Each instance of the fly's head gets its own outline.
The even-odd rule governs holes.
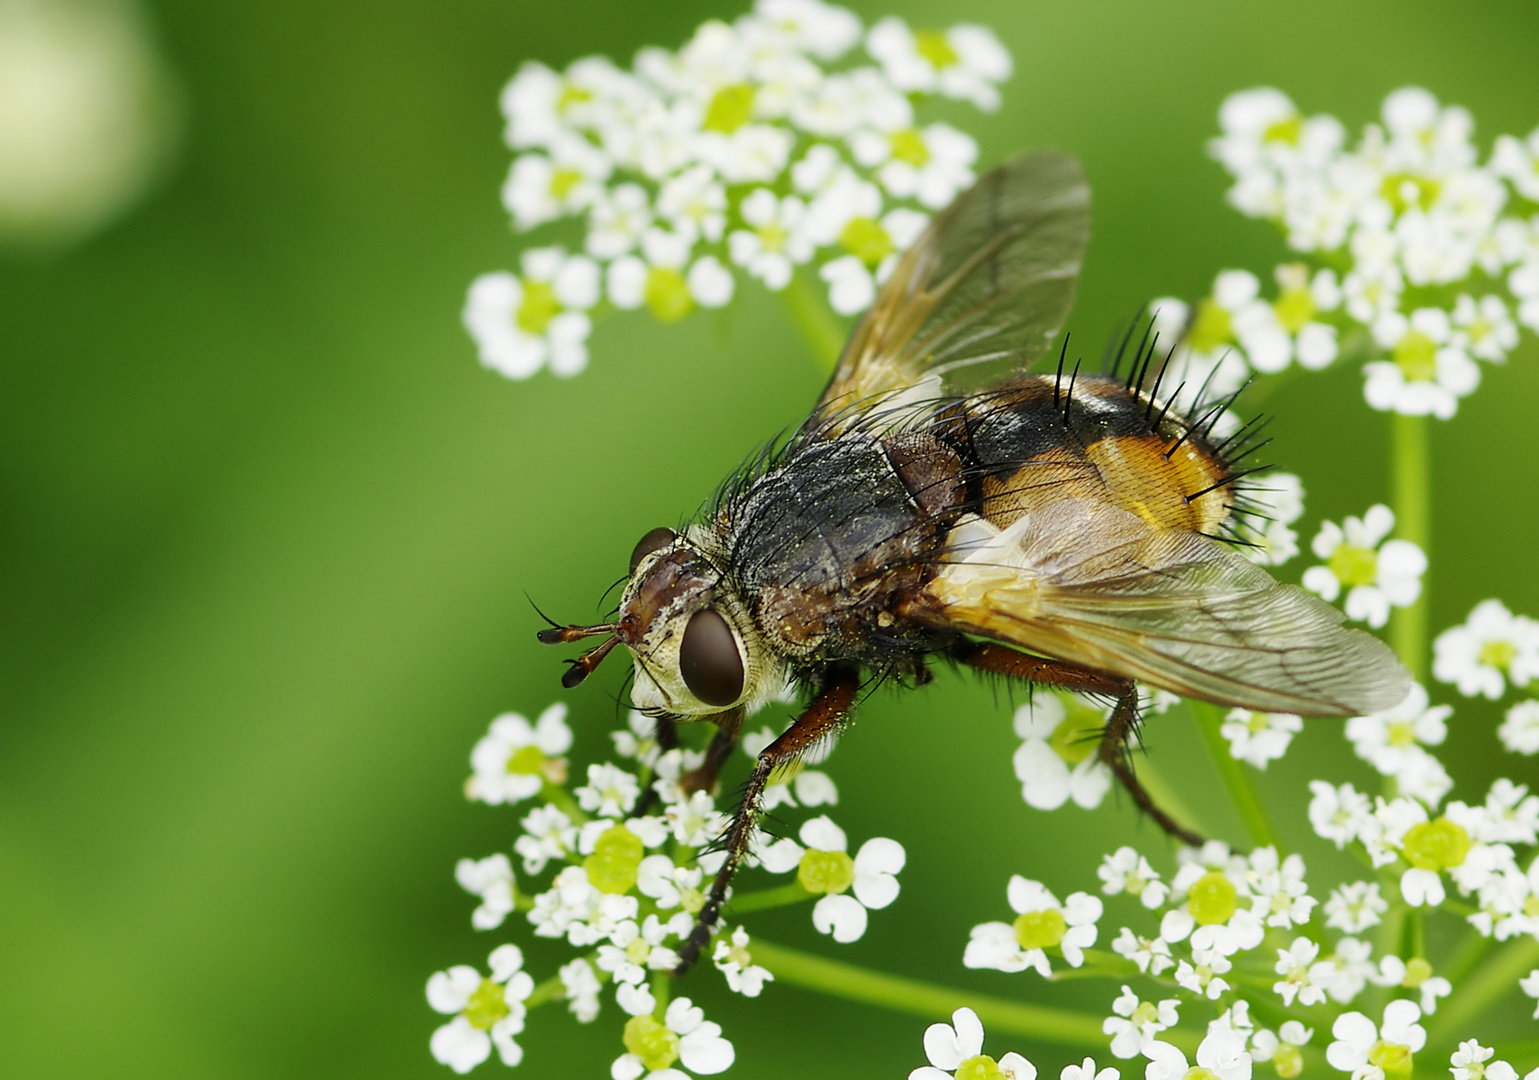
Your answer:
[[[656,528],[642,537],[632,553],[629,576],[615,622],[593,627],[552,627],[540,633],[540,640],[553,644],[601,633],[613,635],[574,662],[562,682],[569,687],[577,685],[617,643],[626,645],[636,661],[632,701],[643,712],[685,719],[704,719],[740,706],[753,709],[784,689],[784,666],[767,649],[740,593],[700,544],[667,528]]]

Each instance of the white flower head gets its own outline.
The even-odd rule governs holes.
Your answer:
[[[1345,735],[1353,744],[1355,753],[1383,775],[1397,776],[1406,771],[1424,751],[1423,747],[1441,745],[1446,737],[1446,722],[1453,710],[1447,706],[1431,706],[1426,689],[1413,681],[1400,704],[1381,712],[1349,719]]]
[[[1014,874],[1007,887],[1007,898],[1017,917],[1013,923],[992,922],[973,927],[964,956],[964,965],[970,968],[988,968],[1011,972],[1034,968],[1045,978],[1052,973],[1046,950],[1056,947],[1071,968],[1083,965],[1083,950],[1093,945],[1097,937],[1097,923],[1103,911],[1102,901],[1081,891],[1071,894],[1063,904],[1041,883]]]
[[[1394,513],[1381,503],[1370,508],[1362,518],[1348,517],[1342,526],[1326,520],[1311,544],[1314,552],[1326,564],[1308,569],[1303,576],[1303,585],[1328,601],[1335,601],[1346,588],[1345,609],[1347,617],[1365,622],[1376,628],[1386,624],[1391,607],[1408,607],[1420,596],[1422,576],[1428,563],[1420,547],[1406,540],[1385,540],[1395,523]]]
[[[1497,730],[1503,745],[1509,752],[1530,756],[1539,753],[1539,701],[1525,700],[1507,710],[1503,722]]]
[[[735,1061],[734,1047],[721,1034],[720,1025],[704,1020],[704,1013],[687,998],[680,997],[670,1001],[661,1020],[647,1012],[633,1014],[624,1027],[623,1041],[627,1052],[613,1062],[610,1073],[614,1080],[637,1080],[643,1076],[658,1080],[676,1080],[685,1074],[673,1066],[680,1064],[691,1073],[713,1075],[726,1071]]]
[[[467,891],[480,898],[481,903],[472,914],[472,925],[479,930],[493,929],[501,925],[507,916],[514,908],[514,876],[511,864],[506,855],[498,853],[481,860],[462,859],[456,864],[455,873],[456,881]]]
[[[565,722],[566,705],[558,703],[547,708],[533,725],[519,713],[506,713],[493,720],[487,735],[477,742],[471,753],[472,776],[467,782],[467,795],[472,799],[494,805],[521,801],[536,795],[545,782],[562,783],[566,777],[566,762],[560,756],[570,749],[573,734]]]
[[[640,792],[640,785],[634,775],[612,764],[589,764],[587,773],[588,783],[575,789],[573,793],[582,809],[599,817],[618,818],[625,816],[633,809]]]
[[[1412,1055],[1422,1049],[1426,1041],[1426,1031],[1420,1026],[1421,1010],[1412,1002],[1397,999],[1386,1006],[1381,1026],[1362,1013],[1350,1012],[1337,1018],[1331,1031],[1335,1039],[1327,1049],[1327,1059],[1332,1067],[1352,1075],[1353,1080],[1382,1080],[1387,1072],[1409,1072]]]
[[[502,945],[489,956],[490,976],[483,977],[474,967],[460,965],[434,974],[427,983],[427,995],[430,1006],[439,1013],[453,1015],[453,1019],[436,1030],[429,1041],[434,1059],[463,1075],[488,1058],[494,1045],[504,1065],[517,1066],[524,1054],[513,1038],[523,1031],[527,1011],[524,1002],[534,990],[533,979],[522,969],[523,955],[516,945]]]
[[[1012,72],[1011,55],[987,27],[962,23],[945,30],[912,30],[901,18],[890,16],[877,22],[866,35],[866,49],[881,65],[888,79],[901,91],[931,93],[967,100],[989,112],[997,108],[1000,102],[997,84],[1009,78]]]
[[[997,1061],[982,1054],[984,1028],[973,1009],[964,1007],[954,1011],[951,1024],[937,1023],[926,1029],[923,1041],[929,1065],[915,1069],[909,1075],[909,1080],[949,1080],[968,1066],[968,1075],[998,1075],[1005,1080],[1035,1080],[1037,1073],[1035,1066],[1021,1055],[1010,1052]],[[1116,1080],[1115,1075],[1107,1080]]]
[[[723,935],[717,939],[712,959],[715,967],[723,973],[731,990],[747,997],[758,997],[765,983],[773,980],[773,974],[763,967],[754,964],[749,950],[750,938],[745,928],[738,926],[728,935]]]
[[[1170,890],[1146,859],[1130,846],[1123,846],[1113,853],[1105,856],[1097,872],[1103,884],[1102,891],[1108,895],[1127,894],[1138,898],[1145,908],[1153,910],[1162,906]]]
[[[805,821],[798,834],[805,849],[798,862],[798,882],[811,893],[824,895],[813,908],[814,927],[842,944],[856,941],[864,934],[868,920],[867,911],[888,907],[901,891],[897,876],[907,860],[902,844],[887,838],[868,839],[852,859],[847,853],[847,840],[843,830],[825,815]]]
[[[1456,413],[1459,399],[1472,393],[1480,383],[1480,368],[1455,341],[1448,313],[1437,308],[1420,308],[1407,317],[1396,310],[1382,315],[1373,322],[1373,336],[1382,348],[1388,350],[1390,359],[1372,362],[1365,366],[1364,396],[1372,408],[1408,415],[1431,415],[1448,420]]]
[[[1481,695],[1494,701],[1504,693],[1507,681],[1522,688],[1539,674],[1539,621],[1510,613],[1500,601],[1492,599],[1477,604],[1464,624],[1445,631],[1434,641],[1433,675],[1440,681],[1455,684],[1465,696]]]
[[[1177,963],[1172,957],[1169,944],[1160,938],[1148,939],[1135,934],[1128,927],[1122,927],[1117,938],[1112,943],[1113,951],[1136,964],[1140,971],[1157,976]]]
[[[1244,1032],[1231,1028],[1218,1026],[1215,1022],[1197,1049],[1197,1066],[1213,1074],[1220,1080],[1250,1080],[1252,1073],[1252,1059],[1246,1051],[1247,1036]],[[1142,1052],[1150,1060],[1145,1072],[1145,1080],[1181,1080],[1189,1074],[1190,1067],[1184,1053],[1169,1043],[1154,1041]]]
[[[558,973],[569,1010],[580,1023],[589,1023],[596,1019],[600,1009],[600,996],[601,984],[591,964],[585,958],[578,958],[559,968]]]
[[[1144,1002],[1125,984],[1121,994],[1112,1005],[1113,1015],[1103,1022],[1103,1033],[1112,1036],[1110,1049],[1113,1056],[1124,1059],[1137,1057],[1152,1043],[1158,1033],[1175,1025],[1178,1021],[1178,999],[1166,999],[1156,1002]]]
[[[1324,905],[1327,926],[1341,930],[1349,934],[1357,934],[1379,924],[1382,916],[1389,908],[1388,901],[1382,897],[1378,884],[1371,882],[1352,882],[1335,888]]]
[[[930,210],[940,210],[950,204],[957,194],[971,186],[976,177],[973,168],[978,156],[978,145],[971,136],[948,124],[937,122],[921,128],[909,128],[888,132],[863,129],[850,136],[851,152],[861,166],[873,170],[882,187],[892,196],[902,199],[913,199]]]
[[[1025,741],[1012,758],[1014,770],[1022,785],[1022,795],[1027,804],[1037,809],[1053,810],[1070,800],[1087,810],[1099,805],[1112,785],[1110,769],[1097,756],[1100,734],[1106,723],[1106,710],[1076,696],[1039,691],[1028,704],[1017,709],[1014,719],[1015,733]]]
[[[1520,988],[1524,994],[1536,999],[1534,1018],[1539,1020],[1539,968],[1536,968],[1519,981]]]
[[[1221,728],[1222,735],[1229,740],[1231,756],[1264,770],[1270,761],[1280,759],[1285,753],[1294,735],[1303,730],[1303,720],[1295,714],[1259,712],[1236,708],[1227,713]]]

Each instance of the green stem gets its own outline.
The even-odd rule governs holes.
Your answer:
[[[832,312],[806,273],[798,271],[779,295],[793,323],[802,336],[822,372],[831,373],[835,368],[847,335],[845,329]]]
[[[1425,552],[1429,551],[1431,535],[1430,499],[1431,487],[1429,442],[1430,420],[1424,416],[1407,416],[1396,413],[1391,418],[1392,507],[1396,516],[1396,535],[1417,544]],[[1425,681],[1428,657],[1428,579],[1424,574],[1420,596],[1411,606],[1394,610],[1390,631],[1391,642],[1402,662],[1419,681]]]
[[[1486,955],[1495,944],[1494,939],[1484,936],[1471,927],[1455,951],[1438,972],[1456,986],[1462,985],[1466,976],[1478,966]]]
[[[1467,1025],[1506,993],[1514,989],[1518,980],[1539,964],[1539,940],[1525,936],[1502,947],[1494,956],[1482,963],[1473,976],[1441,1005],[1430,1028],[1428,1044],[1434,1047],[1451,1046],[1461,1038],[1468,1037]]]
[[[899,1012],[937,1020],[946,1018],[964,1005],[973,1009],[987,1029],[1058,1045],[1077,1047],[1104,1047],[1107,1039],[1102,1030],[1103,1016],[1017,1002],[877,972],[768,943],[756,937],[751,947],[754,959],[771,971],[778,981],[847,1000],[884,1007]],[[1205,1034],[1201,1031],[1176,1028],[1163,1032],[1161,1038],[1192,1054]]]
[[[538,984],[530,995],[525,1001],[525,1006],[531,1010],[552,1001],[565,999],[565,987],[559,976],[553,976]]]
[[[562,786],[546,781],[542,786],[540,793],[541,798],[554,805],[564,813],[577,825],[586,824],[590,819],[589,815],[581,809],[572,795]]]
[[[1214,764],[1253,843],[1261,847],[1276,845],[1275,834],[1259,798],[1241,762],[1234,758],[1228,742],[1221,730],[1224,714],[1218,707],[1205,702],[1189,701],[1188,705],[1196,720]]]
[[[799,881],[793,881],[788,884],[775,888],[734,895],[728,905],[732,913],[737,914],[791,905],[809,899],[814,895],[801,885]]]

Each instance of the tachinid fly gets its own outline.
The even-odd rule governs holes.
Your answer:
[[[1137,783],[1125,750],[1137,722],[1137,682],[1214,703],[1309,716],[1358,715],[1394,706],[1403,698],[1409,679],[1388,648],[1308,592],[1277,582],[1222,541],[1241,505],[1240,476],[1210,432],[1224,405],[1178,412],[1150,349],[1141,349],[1127,378],[1029,370],[1046,355],[1067,319],[1089,233],[1089,190],[1076,159],[1042,151],[1016,158],[988,174],[935,220],[904,257],[849,341],[813,414],[789,440],[729,482],[711,507],[680,532],[656,528],[636,544],[616,622],[590,627],[554,626],[539,635],[546,644],[610,635],[571,667],[563,682],[574,687],[618,643],[635,658],[633,703],[658,719],[662,739],[678,721],[711,720],[719,729],[689,786],[712,789],[746,715],[793,685],[809,698],[802,714],[760,755],[723,843],[727,856],[681,955],[686,968],[705,946],[757,824],[760,796],[773,771],[837,732],[866,681],[891,677],[922,683],[935,656],[1010,678],[1116,698],[1099,752],[1142,809],[1177,837],[1198,840],[1157,807]]]

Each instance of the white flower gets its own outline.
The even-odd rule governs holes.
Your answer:
[[[798,866],[798,880],[809,892],[825,894],[812,909],[815,929],[841,943],[853,942],[863,936],[867,925],[867,909],[878,910],[890,905],[901,891],[896,874],[902,870],[907,857],[899,842],[884,838],[874,838],[864,843],[853,859],[847,854],[847,840],[843,831],[826,816],[819,816],[804,823],[798,833],[807,850],[801,855]]]
[[[748,948],[750,939],[745,927],[738,926],[730,934],[717,939],[712,959],[715,967],[723,973],[731,990],[747,997],[758,997],[765,983],[774,979],[774,975],[762,966],[754,965]]]
[[[1007,898],[1017,917],[1013,923],[986,923],[973,927],[964,956],[964,966],[971,968],[989,968],[1014,973],[1033,966],[1044,978],[1052,973],[1045,950],[1057,946],[1068,964],[1076,968],[1083,964],[1083,950],[1093,945],[1097,937],[1096,925],[1104,907],[1099,899],[1082,892],[1071,894],[1063,905],[1039,882],[1013,874],[1007,889]]]
[[[939,210],[949,205],[959,192],[971,186],[976,178],[972,168],[978,157],[978,145],[971,136],[945,123],[936,122],[922,128],[909,128],[888,132],[879,132],[868,129],[856,132],[850,139],[851,150],[859,165],[874,170],[883,188],[897,198],[913,198],[928,209]]]
[[[1459,399],[1473,392],[1480,382],[1479,366],[1454,342],[1448,314],[1440,309],[1420,307],[1408,317],[1398,312],[1385,313],[1372,323],[1374,339],[1391,354],[1389,359],[1366,364],[1364,396],[1372,408],[1409,415],[1430,415],[1449,420],[1456,412]]]
[[[1160,936],[1169,942],[1179,942],[1191,937],[1193,951],[1225,957],[1259,946],[1265,933],[1263,920],[1254,910],[1256,906],[1247,882],[1248,868],[1242,858],[1238,868],[1229,867],[1227,857],[1221,864],[1224,869],[1213,869],[1199,861],[1188,861],[1178,870],[1171,887],[1180,901],[1162,917]],[[1198,967],[1214,965],[1194,956]],[[1218,852],[1224,845],[1213,845]]]
[[[1337,1018],[1331,1031],[1335,1039],[1327,1049],[1327,1059],[1332,1067],[1352,1074],[1353,1080],[1382,1080],[1388,1071],[1401,1072],[1409,1070],[1411,1056],[1425,1045],[1427,1032],[1418,1024],[1422,1011],[1412,1002],[1397,999],[1385,1007],[1382,1026],[1377,1026],[1364,1014],[1352,1011]]]
[[[1180,343],[1170,357],[1161,382],[1160,400],[1179,414],[1200,415],[1244,386],[1251,370],[1239,348],[1233,346],[1232,319],[1219,301],[1240,303],[1255,278],[1246,272],[1225,271],[1218,276],[1212,296],[1197,305],[1195,320],[1187,304],[1169,296],[1150,302],[1152,341]],[[1216,418],[1215,431],[1224,427],[1228,414]]]
[[[1333,890],[1324,907],[1327,918],[1326,925],[1343,931],[1349,934],[1357,934],[1379,924],[1382,916],[1388,909],[1388,901],[1381,896],[1378,884],[1370,882],[1354,882],[1340,886]]]
[[[1539,1019],[1539,968],[1536,968],[1525,977],[1519,981],[1520,988],[1524,994],[1536,999],[1535,1019]]]
[[[812,242],[803,236],[799,228],[806,205],[794,195],[778,199],[768,188],[758,188],[743,200],[741,214],[752,230],[735,230],[728,238],[732,260],[775,291],[783,289],[790,281],[793,265],[806,262],[814,252]]]
[[[1233,332],[1255,370],[1271,373],[1283,370],[1296,358],[1302,367],[1316,371],[1329,366],[1337,356],[1336,330],[1333,326],[1315,320],[1314,315],[1337,308],[1343,299],[1334,271],[1322,270],[1311,279],[1305,266],[1299,263],[1280,265],[1274,273],[1280,289],[1278,299],[1271,303],[1251,301],[1231,312]]]
[[[1311,781],[1310,788],[1313,795],[1308,812],[1309,819],[1318,836],[1333,842],[1340,850],[1348,843],[1376,832],[1372,801],[1348,783],[1337,787],[1323,781]]]
[[[634,807],[640,791],[639,783],[634,775],[610,763],[590,764],[587,771],[588,783],[575,789],[573,793],[582,809],[599,817],[619,818],[629,813]]]
[[[1409,758],[1422,747],[1441,745],[1446,737],[1446,720],[1453,710],[1447,706],[1430,706],[1427,691],[1418,683],[1413,682],[1401,703],[1382,712],[1350,719],[1346,726],[1346,735],[1358,757],[1369,762],[1383,775],[1395,776],[1406,770]]]
[[[1347,937],[1339,940],[1334,953],[1311,969],[1310,978],[1313,983],[1324,988],[1332,1000],[1347,1005],[1364,990],[1369,980],[1378,973],[1371,959],[1371,946],[1358,939]]]
[[[1303,729],[1302,719],[1295,714],[1258,712],[1244,709],[1233,709],[1226,716],[1220,731],[1229,740],[1231,756],[1263,770],[1269,761],[1279,759],[1285,754],[1293,736]]]
[[[1311,971],[1320,965],[1316,965],[1320,947],[1308,939],[1300,937],[1295,940],[1288,950],[1278,949],[1275,972],[1283,978],[1272,985],[1273,990],[1282,997],[1285,1005],[1292,1006],[1297,998],[1299,1004],[1307,1006],[1325,1001],[1325,991],[1312,982]]]
[[[1145,908],[1152,910],[1162,906],[1170,891],[1146,859],[1130,846],[1123,846],[1113,853],[1104,857],[1097,873],[1103,883],[1102,890],[1107,895],[1127,894],[1138,898]]]
[[[657,198],[656,214],[668,222],[672,230],[684,235],[698,236],[712,243],[720,241],[725,231],[727,200],[725,189],[710,168],[698,164],[670,178],[662,185]]]
[[[1539,130],[1535,130],[1523,142],[1512,136],[1503,135],[1497,138],[1490,165],[1491,171],[1510,182],[1516,191],[1531,201],[1539,201]]]
[[[455,879],[466,891],[478,896],[482,901],[472,914],[472,925],[479,930],[493,929],[502,924],[506,917],[514,908],[514,875],[508,856],[498,853],[481,860],[462,859],[456,864]]]
[[[1079,698],[1046,691],[1035,695],[1030,703],[1017,709],[1014,719],[1015,733],[1025,741],[1012,758],[1015,774],[1022,784],[1022,796],[1028,805],[1041,810],[1056,809],[1071,799],[1086,810],[1098,806],[1111,786],[1111,772],[1097,757],[1100,732],[1105,725],[1105,710],[1091,705]]]
[[[838,59],[860,39],[861,21],[847,9],[815,0],[757,0],[752,15],[741,20],[739,25],[746,39],[760,46],[803,51],[825,61]]]
[[[517,802],[535,796],[546,781],[559,783],[565,780],[565,762],[558,757],[571,747],[572,733],[565,723],[566,705],[558,703],[546,708],[533,726],[519,713],[506,713],[493,720],[487,735],[477,742],[471,754],[473,775],[467,783],[467,793],[470,798],[494,805]]]
[[[891,15],[875,24],[866,35],[866,48],[898,89],[967,100],[990,113],[999,107],[999,92],[994,85],[1008,80],[1012,68],[1009,52],[987,27],[960,23],[948,30],[913,30],[899,17]]]
[[[1493,362],[1502,362],[1518,342],[1518,330],[1503,300],[1497,295],[1486,295],[1477,300],[1466,294],[1461,294],[1456,301],[1452,317],[1453,330],[1451,338],[1452,344],[1463,349],[1471,356]]]
[[[1480,1046],[1477,1040],[1472,1039],[1460,1043],[1458,1049],[1451,1055],[1450,1062],[1454,1080],[1517,1080],[1518,1072],[1508,1063],[1500,1060],[1487,1063],[1494,1054],[1494,1049]]]
[[[1018,1053],[1008,1053],[997,1061],[982,1055],[984,1030],[975,1012],[964,1006],[953,1013],[952,1024],[937,1023],[926,1029],[923,1042],[930,1065],[915,1069],[909,1075],[909,1080],[948,1080],[965,1065],[973,1065],[981,1075],[991,1065],[1004,1080],[1035,1080],[1037,1073],[1036,1067]]]
[[[1134,934],[1128,927],[1122,927],[1117,938],[1112,943],[1113,951],[1136,964],[1140,971],[1157,976],[1176,964],[1171,957],[1169,945],[1161,938],[1148,939]]]
[[[1220,1080],[1250,1080],[1252,1073],[1252,1060],[1245,1050],[1247,1039],[1243,1032],[1214,1025],[1197,1049],[1197,1066],[1212,1073]],[[1145,1071],[1146,1080],[1181,1080],[1188,1075],[1190,1068],[1184,1054],[1171,1044],[1154,1041],[1143,1052],[1151,1060]]]
[[[429,1040],[434,1059],[463,1075],[488,1058],[494,1045],[504,1065],[517,1066],[524,1054],[513,1038],[523,1030],[527,1010],[523,1004],[534,989],[533,979],[522,970],[523,956],[517,946],[505,944],[492,952],[488,961],[491,975],[483,978],[475,968],[461,965],[433,974],[427,983],[427,995],[430,1006],[439,1013],[454,1014],[454,1019],[437,1029]]]
[[[577,958],[558,969],[558,975],[562,983],[564,995],[568,1002],[568,1009],[580,1023],[588,1023],[596,1019],[600,1008],[600,995],[601,985],[592,966],[586,959]]]
[[[515,158],[502,191],[502,199],[518,230],[525,231],[564,215],[583,211],[602,196],[604,183],[614,166],[605,153],[580,136],[567,134],[552,140],[548,153],[528,152]]]
[[[1112,1036],[1110,1050],[1115,1057],[1127,1059],[1139,1056],[1154,1040],[1156,1034],[1173,1026],[1178,1022],[1178,999],[1165,999],[1158,1002],[1142,1002],[1127,985],[1123,985],[1121,994],[1112,1005],[1114,1015],[1103,1021],[1103,1033]]]
[[[1539,701],[1527,700],[1510,707],[1497,733],[1504,747],[1510,752],[1531,756],[1539,752]]]
[[[648,915],[640,926],[633,919],[621,922],[609,936],[609,943],[599,945],[596,964],[599,969],[610,973],[617,982],[641,983],[650,971],[670,971],[678,966],[680,959],[676,951],[664,944],[665,940],[682,932],[688,934],[693,921],[687,914],[677,924],[674,919],[665,924],[655,915]]]
[[[567,815],[554,806],[545,805],[534,808],[521,822],[525,834],[514,840],[514,851],[522,857],[524,871],[529,874],[538,874],[550,859],[561,859],[575,849],[577,830]]]
[[[612,1064],[611,1073],[613,1080],[636,1080],[644,1076],[657,1080],[676,1080],[685,1075],[672,1067],[678,1062],[691,1072],[706,1075],[718,1074],[730,1068],[736,1058],[732,1044],[721,1036],[721,1026],[704,1019],[703,1010],[693,1005],[691,999],[680,997],[670,1002],[661,1021],[648,1014],[633,1014],[624,1029],[623,1041],[627,1051]]]
[[[1285,929],[1308,922],[1317,901],[1309,895],[1304,877],[1304,864],[1300,855],[1292,854],[1280,860],[1275,848],[1270,846],[1252,851],[1246,878],[1248,888],[1252,896],[1252,914],[1264,920],[1267,926]]]
[[[1231,969],[1232,965],[1225,957],[1205,951],[1203,960],[1193,963],[1183,960],[1177,964],[1175,978],[1178,985],[1201,998],[1216,1001],[1231,988],[1227,981],[1220,977]]]
[[[1525,616],[1514,616],[1496,599],[1482,602],[1474,608],[1465,623],[1443,632],[1434,642],[1433,674],[1440,681],[1456,684],[1460,692],[1467,696],[1482,695],[1494,701],[1504,693],[1506,680],[1519,687],[1527,686],[1530,680],[1539,675],[1539,623]]]
[[[1087,1057],[1077,1064],[1071,1063],[1065,1066],[1060,1074],[1060,1080],[1119,1080],[1121,1071],[1116,1068],[1109,1066],[1103,1069],[1097,1070],[1093,1058]]]
[[[1445,978],[1433,975],[1431,966],[1425,959],[1413,958],[1409,963],[1394,955],[1387,955],[1381,958],[1379,976],[1373,980],[1377,985],[1417,990],[1420,992],[1420,1008],[1425,1015],[1435,1014],[1438,1000],[1451,994],[1451,983]]]
[[[536,936],[553,938],[565,936],[572,945],[587,947],[609,938],[622,921],[636,918],[639,904],[637,897],[604,892],[593,886],[583,866],[568,866],[555,876],[549,890],[534,897],[534,905],[528,916]]]
[[[1390,540],[1379,546],[1395,525],[1394,513],[1381,503],[1370,508],[1363,518],[1348,517],[1342,527],[1326,520],[1311,545],[1316,555],[1327,563],[1306,570],[1302,584],[1328,601],[1335,601],[1345,587],[1348,591],[1344,605],[1347,617],[1363,621],[1376,628],[1386,624],[1391,606],[1408,607],[1419,597],[1427,560],[1419,547],[1408,540]]]

